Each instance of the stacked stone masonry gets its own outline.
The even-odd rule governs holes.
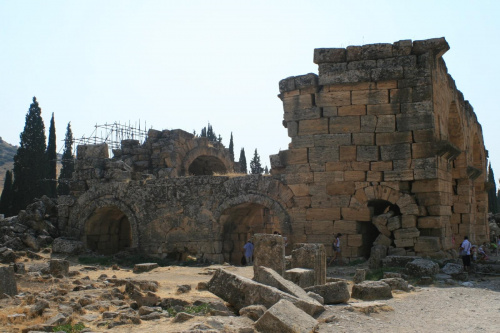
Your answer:
[[[327,256],[331,256],[334,234],[343,233],[341,247],[345,258],[368,257],[373,244],[382,244],[400,255],[448,256],[451,249],[456,248],[465,234],[478,243],[488,239],[486,179],[486,153],[481,128],[471,106],[457,89],[441,56],[450,48],[444,38],[419,41],[404,40],[391,44],[376,44],[334,49],[316,49],[313,56],[319,73],[286,78],[278,84],[284,109],[284,125],[291,140],[288,149],[271,156],[271,176],[248,176],[230,177],[223,174],[239,170],[225,147],[181,130],[165,131],[150,130],[145,144],[132,140],[123,141],[121,149],[113,151],[114,158],[109,159],[107,146],[79,146],[71,197],[60,198],[59,207],[59,225],[67,236],[83,240],[87,247],[103,253],[111,253],[130,248],[151,255],[184,257],[189,254],[209,260],[239,262],[244,243],[256,233],[281,232],[288,240],[287,253],[297,243],[324,244]]]

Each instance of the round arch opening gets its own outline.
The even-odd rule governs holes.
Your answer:
[[[223,228],[222,232],[223,244],[222,253],[226,262],[237,265],[241,264],[241,260],[243,255],[243,245],[257,233],[272,233],[275,231],[281,232],[280,226],[280,222],[278,218],[271,209],[261,204],[248,202],[237,205],[227,209],[221,214],[220,221]]]
[[[207,156],[205,155],[197,157],[189,166],[188,170],[188,174],[197,176],[206,175],[223,174],[227,173],[226,167],[222,161],[218,158],[213,156]]]
[[[131,225],[127,216],[118,208],[114,206],[107,206],[95,210],[93,214],[89,217],[85,223],[85,241],[87,248],[98,253],[107,255],[116,253],[123,250],[130,248],[132,243],[132,238]]]

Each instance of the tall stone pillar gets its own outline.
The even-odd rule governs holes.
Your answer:
[[[285,269],[285,252],[284,239],[280,235],[270,234],[254,234],[254,280],[258,282],[260,281],[259,276],[259,271],[258,267],[262,266],[267,267],[272,269],[282,276],[284,275]]]
[[[326,252],[325,248],[323,244],[305,243],[294,244],[292,252],[292,268],[308,268],[314,270],[315,278],[315,285],[322,285],[326,283]]]

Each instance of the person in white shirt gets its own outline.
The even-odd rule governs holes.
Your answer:
[[[342,258],[340,242],[340,237],[343,235],[340,233],[338,233],[332,245],[334,255],[328,264],[329,265],[331,265],[335,259],[339,259],[338,260],[339,265],[342,265]]]
[[[467,236],[465,236],[463,241],[460,247],[460,255],[461,255],[464,267],[464,269],[467,273],[470,270],[471,260],[470,256],[471,244],[469,241]]]

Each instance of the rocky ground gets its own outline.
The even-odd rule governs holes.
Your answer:
[[[208,282],[216,269],[221,267],[239,275],[252,278],[253,268],[215,265],[202,267],[185,267],[181,266],[159,267],[143,273],[134,273],[132,269],[118,267],[90,266],[80,265],[76,260],[70,260],[70,276],[63,276],[51,271],[47,263],[52,254],[43,252],[40,259],[22,259],[17,261],[25,264],[26,274],[17,274],[18,296],[0,299],[0,332],[26,332],[30,330],[47,331],[60,324],[69,323],[73,325],[80,322],[90,331],[101,332],[110,330],[114,332],[235,332],[254,332],[252,319],[241,316],[235,316],[220,298],[205,290],[203,282]],[[327,305],[326,310],[318,319],[320,324],[317,332],[380,332],[454,332],[466,330],[472,332],[498,332],[500,323],[500,277],[493,275],[476,275],[472,274],[465,286],[460,282],[436,282],[431,286],[417,287],[411,293],[393,291],[394,299],[372,302],[361,301],[351,298],[347,304]],[[328,276],[351,280],[355,270],[363,265],[329,267]],[[154,303],[162,305],[155,308]]]

